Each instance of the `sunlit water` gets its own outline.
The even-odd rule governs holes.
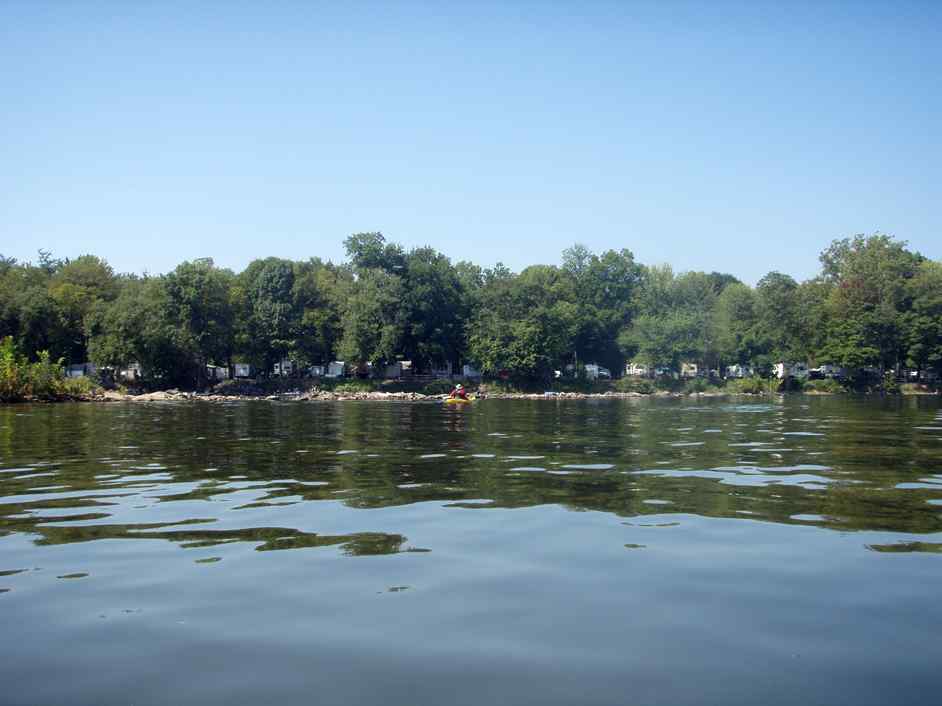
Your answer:
[[[286,403],[0,406],[0,704],[31,704],[924,704],[936,702],[942,683],[942,417],[937,399],[795,398],[772,402],[716,400],[484,401],[462,410],[430,404]]]

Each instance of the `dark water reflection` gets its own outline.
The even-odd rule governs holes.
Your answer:
[[[795,398],[768,403],[676,400],[559,402],[488,401],[463,410],[423,404],[163,404],[0,407],[0,703],[561,703],[928,703],[940,686],[942,553],[942,415],[937,399]]]

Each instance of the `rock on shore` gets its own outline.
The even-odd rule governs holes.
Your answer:
[[[203,401],[212,402],[223,402],[244,400],[293,401],[375,401],[398,402],[441,402],[447,395],[427,395],[416,392],[338,392],[323,390],[285,392],[276,394],[261,394],[253,395],[239,394],[227,395],[223,394],[187,392],[172,389],[141,394],[125,394],[112,391],[107,391],[88,398],[90,401],[119,402]],[[529,393],[514,393],[494,392],[478,399],[570,400],[660,397],[684,397],[684,394],[661,391],[651,394],[609,391],[604,393],[559,392]],[[700,393],[704,397],[727,396],[727,393]]]

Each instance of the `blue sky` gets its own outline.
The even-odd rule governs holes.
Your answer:
[[[343,258],[342,240],[352,232],[377,230],[408,247],[429,244],[451,256],[489,266],[500,260],[515,269],[538,262],[557,263],[564,247],[579,241],[594,250],[629,248],[642,263],[670,262],[677,269],[726,270],[752,283],[773,268],[803,279],[817,272],[817,255],[833,238],[877,230],[895,235],[930,257],[942,258],[942,3],[586,2],[424,3],[0,2],[0,254],[31,260],[39,247],[70,258],[89,251],[106,257],[119,271],[164,272],[185,259],[209,256],[234,270],[261,256]]]

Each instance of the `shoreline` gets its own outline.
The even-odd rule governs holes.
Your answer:
[[[32,398],[1,404],[53,404],[71,402],[90,403],[143,402],[204,402],[217,403],[255,401],[294,402],[361,402],[440,403],[449,396],[444,394],[428,395],[417,392],[392,392],[370,391],[366,392],[300,391],[269,394],[220,394],[209,392],[184,392],[176,390],[168,390],[137,394],[106,391],[102,393],[53,399]],[[847,395],[873,397],[880,396],[909,397],[939,396],[941,391],[910,391],[890,394],[882,393],[837,393],[822,391],[811,390],[807,391],[765,393],[750,393],[715,391],[701,392],[679,392],[661,391],[650,393],[607,391],[603,393],[561,392],[528,393],[510,392],[493,392],[476,400],[539,400],[543,401],[663,398],[722,398],[727,397],[770,398],[788,395],[823,396],[836,396]]]

